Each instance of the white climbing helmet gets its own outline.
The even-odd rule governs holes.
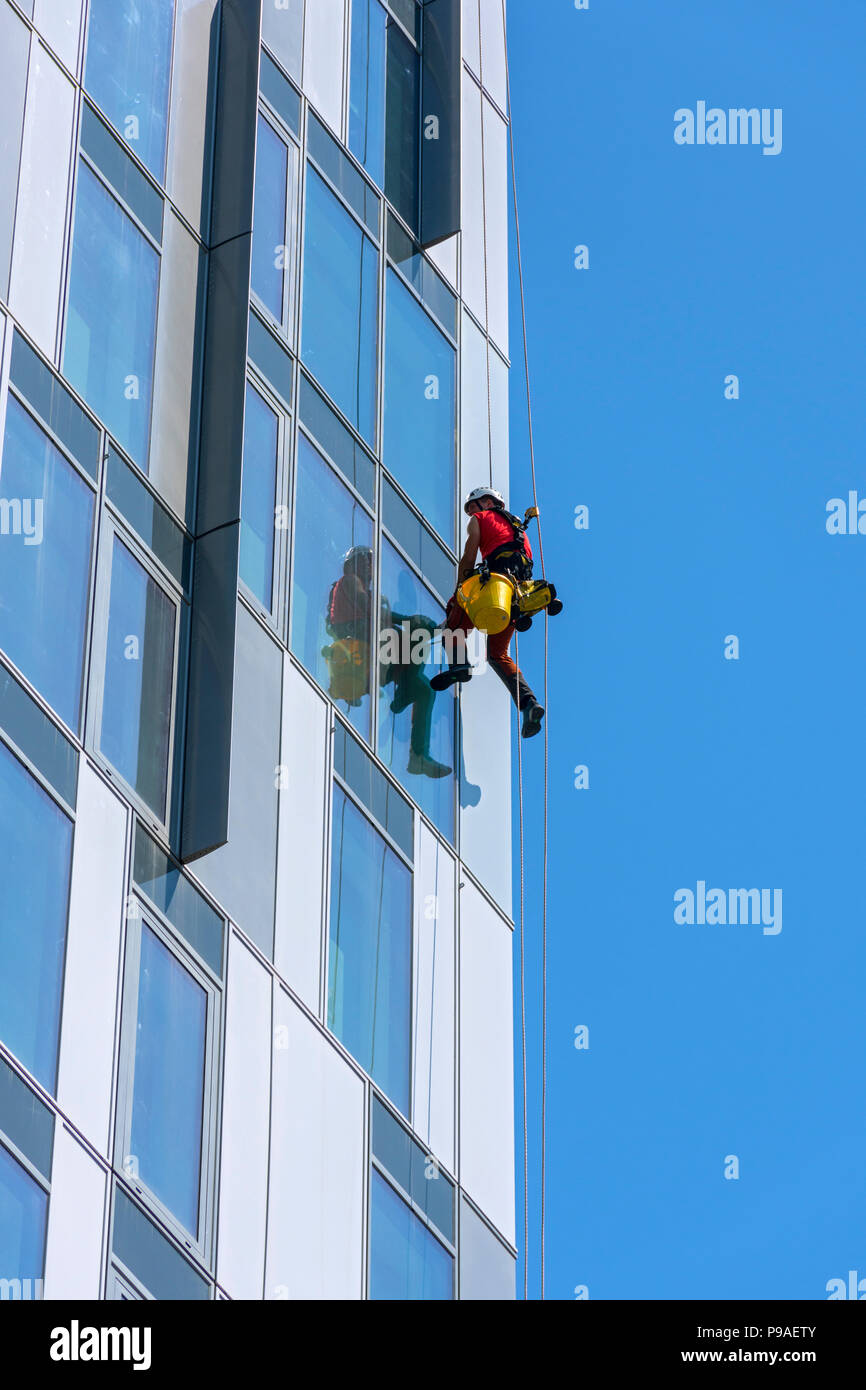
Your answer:
[[[469,505],[486,497],[492,498],[497,504],[499,508],[505,510],[505,501],[501,494],[495,489],[489,486],[474,488],[466,498],[464,505],[464,512],[468,513]]]

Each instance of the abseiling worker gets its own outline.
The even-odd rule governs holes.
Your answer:
[[[528,579],[532,572],[532,551],[522,523],[506,511],[504,499],[498,491],[489,487],[478,487],[470,493],[463,508],[469,519],[466,547],[459,564],[457,584],[458,588],[473,574],[479,552],[491,572],[504,574],[518,581]],[[487,646],[488,660],[509,691],[518,709],[523,712],[522,735],[526,739],[539,733],[545,712],[508,652],[516,623],[512,620],[502,632],[488,635]],[[433,688],[441,692],[457,681],[464,682],[471,678],[472,669],[463,652],[463,660],[453,660],[449,667],[430,682]],[[467,633],[474,627],[454,594],[447,607],[446,628]]]

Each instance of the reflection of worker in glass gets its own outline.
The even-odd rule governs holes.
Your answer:
[[[382,595],[381,612],[382,646],[380,656],[380,681],[383,686],[394,684],[394,695],[389,708],[393,714],[399,714],[411,705],[412,709],[408,772],[437,779],[448,776],[453,769],[431,758],[430,751],[432,716],[435,694],[425,673],[424,667],[429,656],[430,641],[437,628],[436,620],[421,614],[406,614],[392,610],[389,599]],[[411,606],[414,598],[410,586],[401,584],[400,606]]]
[[[370,547],[355,546],[345,556],[342,576],[331,585],[328,607],[327,629],[336,640],[331,648],[322,649],[330,671],[329,694],[335,699],[358,705],[369,690],[373,603],[373,553]],[[383,597],[381,608],[382,633],[389,639],[383,643],[384,660],[380,664],[380,682],[382,686],[393,684],[395,692],[389,709],[397,715],[412,705],[410,748],[408,772],[438,779],[449,775],[452,769],[432,759],[429,750],[434,693],[419,661],[411,659],[412,653],[419,654],[419,643],[411,639],[421,631],[428,639],[436,629],[435,621],[422,615],[407,616],[392,612],[388,600]]]
[[[373,556],[370,547],[356,546],[349,550],[344,559],[342,576],[332,584],[328,601],[326,624],[329,634],[336,639],[333,645],[322,649],[330,674],[329,694],[337,701],[344,701],[350,706],[358,706],[369,692],[370,656],[372,641],[372,592]]]

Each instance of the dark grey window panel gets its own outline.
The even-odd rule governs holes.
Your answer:
[[[211,1296],[209,1284],[154,1225],[143,1211],[118,1187],[115,1193],[113,1243],[113,1252],[155,1299],[183,1301],[207,1301]]]
[[[6,668],[0,664],[0,726],[20,752],[38,769],[69,808],[75,808],[79,756],[77,750],[53,723]]]
[[[372,1147],[374,1156],[380,1165],[394,1178],[436,1229],[453,1245],[455,1241],[454,1186],[448,1178],[440,1172],[432,1159],[373,1094]]]
[[[410,860],[414,859],[414,824],[412,807],[383,774],[362,747],[338,720],[335,729],[334,754],[334,770],[367,808],[382,827]]]
[[[300,128],[301,96],[279,69],[267,53],[263,51],[261,62],[260,87],[263,95],[292,132],[298,135]]]
[[[300,386],[299,413],[302,422],[332,461],[360,495],[371,507],[375,505],[375,463],[342,423],[321,394],[306,376],[302,374]]]
[[[414,38],[417,44],[421,42],[421,11],[422,7],[418,0],[386,0],[386,3],[395,16],[400,20],[408,31]]]
[[[55,435],[94,480],[98,478],[100,434],[97,428],[50,369],[16,330],[14,334],[10,378],[16,388]]]
[[[340,147],[314,113],[310,111],[308,123],[308,151],[319,167],[371,232],[378,239],[380,198],[371,186],[342,151]]]
[[[251,312],[249,322],[248,356],[287,406],[291,409],[294,365],[291,356],[265,326],[255,313]]]
[[[424,577],[443,598],[447,599],[455,588],[456,568],[454,561],[435,539],[432,533],[408,506],[387,478],[383,478],[383,522],[392,536],[415,564]]]
[[[426,0],[423,9],[421,123],[421,194],[420,239],[422,246],[429,247],[453,235],[461,229],[461,0]]]
[[[224,944],[224,921],[185,877],[139,823],[136,832],[133,873],[134,882],[176,928],[194,950],[221,979],[223,974]]]
[[[108,496],[132,527],[186,592],[189,588],[191,567],[191,543],[166,509],[152,496],[135,471],[112,446],[109,451],[106,483]]]
[[[183,790],[181,862],[189,862],[211,852],[227,842],[230,782],[235,638],[240,529],[239,521],[205,535],[196,542],[190,639],[189,686]]]
[[[236,597],[238,576],[256,130],[258,107],[261,0],[222,0],[217,67],[215,145],[202,397],[203,401],[198,486],[181,845],[181,860],[187,862],[210,852],[228,841]]]
[[[462,1197],[460,1220],[460,1299],[464,1301],[508,1301],[516,1298],[515,1281],[516,1262],[512,1254],[474,1210],[466,1200]]]
[[[209,243],[211,247],[251,231],[252,223],[256,118],[258,106],[261,0],[222,0],[221,11],[217,85],[212,210]]]
[[[54,1128],[54,1115],[4,1060],[0,1057],[0,1130],[28,1159],[47,1181],[51,1180]]]
[[[137,167],[124,147],[90,106],[85,101],[82,110],[81,147],[128,206],[158,243],[162,242],[164,204],[162,196]]]
[[[387,253],[415,289],[423,302],[453,340],[457,338],[457,314],[458,300],[432,265],[423,255],[420,249],[393,215],[389,213],[387,237]]]

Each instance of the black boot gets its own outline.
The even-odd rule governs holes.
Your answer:
[[[472,679],[472,667],[468,662],[453,665],[430,680],[431,687],[438,693],[446,690],[455,683],[464,683]]]
[[[525,707],[523,713],[522,738],[531,738],[540,732],[545,712],[544,708],[536,702]]]

